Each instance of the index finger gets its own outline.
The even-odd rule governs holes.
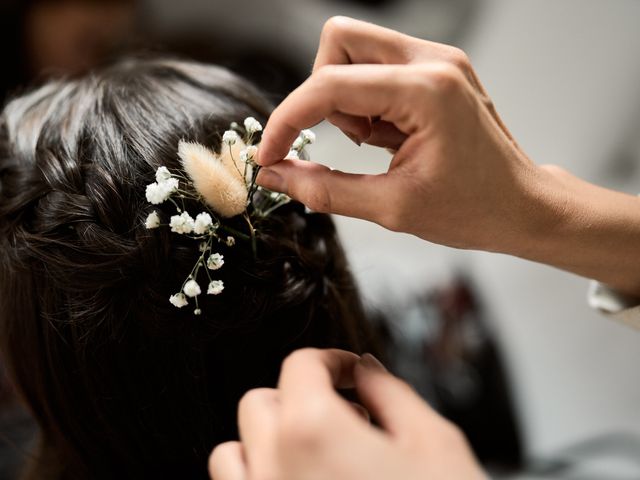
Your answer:
[[[337,16],[329,19],[325,24],[322,31],[313,69],[315,71],[325,65],[348,64],[408,64],[412,57],[412,46],[419,40],[396,31],[366,22],[342,16]]]
[[[405,134],[404,127],[411,128],[406,123],[415,120],[415,116],[400,115],[402,102],[400,98],[406,86],[412,82],[419,82],[421,77],[405,70],[407,66],[391,65],[370,65],[344,65],[328,66],[314,74],[288,96],[272,113],[265,127],[256,162],[263,166],[269,166],[283,159],[301,130],[313,126],[333,114],[338,113],[361,116],[383,116],[384,120],[392,121]]]

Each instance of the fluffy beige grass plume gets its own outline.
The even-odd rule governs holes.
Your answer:
[[[248,191],[242,173],[245,166],[239,162],[239,151],[246,147],[239,140],[230,149],[228,145],[222,144],[223,152],[219,155],[203,145],[193,142],[180,141],[178,153],[184,169],[192,180],[196,189],[211,208],[222,217],[232,217],[246,211]]]

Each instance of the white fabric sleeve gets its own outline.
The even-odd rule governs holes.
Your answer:
[[[588,302],[589,306],[601,312],[610,318],[621,322],[636,328],[640,330],[640,298],[636,298],[619,292],[603,284],[596,281],[592,281],[589,288],[588,295]]]

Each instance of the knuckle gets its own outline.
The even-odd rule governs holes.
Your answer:
[[[462,71],[466,71],[471,68],[471,63],[469,58],[467,54],[461,49],[457,47],[450,47],[448,54],[448,59],[451,64]]]
[[[442,62],[433,63],[413,66],[413,75],[407,76],[406,81],[409,82],[409,92],[412,97],[417,98],[428,98],[434,95],[451,97],[449,96],[458,95],[466,80],[462,71],[450,63]]]
[[[284,360],[282,370],[287,370],[297,366],[299,364],[308,362],[310,360],[315,359],[318,355],[318,350],[314,348],[308,347],[306,348],[298,349],[288,355]]]
[[[248,411],[252,410],[258,406],[263,404],[266,396],[270,393],[269,389],[263,388],[248,390],[241,398],[238,404],[238,412],[241,414]]]
[[[330,83],[335,81],[338,71],[337,66],[328,64],[321,66],[315,71],[313,75],[315,82],[319,85],[327,86]]]
[[[443,419],[443,421],[438,434],[441,445],[453,448],[455,447],[457,448],[463,445],[466,445],[466,439],[460,428],[451,422],[447,420]]]
[[[343,16],[337,15],[329,18],[324,24],[321,34],[321,41],[332,42],[339,40],[343,33],[350,30],[352,21],[350,18]]]
[[[447,96],[457,94],[465,82],[465,78],[459,68],[450,64],[443,63],[434,65],[430,69],[428,76],[430,85],[438,94]]]

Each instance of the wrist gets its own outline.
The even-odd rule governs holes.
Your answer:
[[[602,188],[584,181],[555,166],[536,167],[528,194],[532,199],[526,226],[523,230],[527,235],[509,252],[523,258],[552,266],[600,281],[622,292],[636,296],[640,295],[640,198],[630,195]]]

